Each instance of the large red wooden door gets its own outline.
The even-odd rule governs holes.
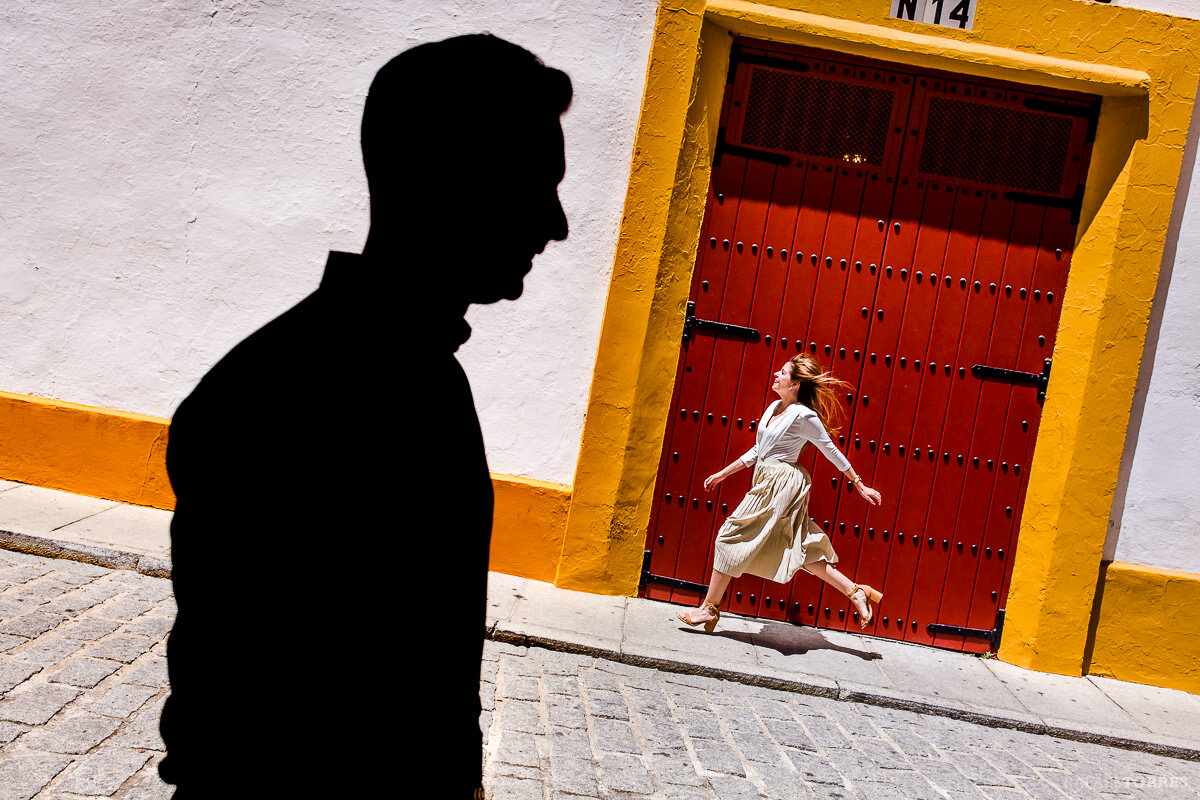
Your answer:
[[[1093,98],[927,72],[816,51],[741,40],[734,45],[719,142],[690,296],[689,312],[647,543],[643,595],[694,605],[708,580],[716,530],[748,488],[751,470],[736,474],[709,496],[701,481],[750,448],[775,369],[797,352],[808,351],[854,388],[846,396],[846,423],[837,441],[866,482],[883,492],[884,505],[870,510],[835,469],[809,449],[800,459],[814,477],[809,513],[830,534],[844,574],[885,591],[886,599],[868,633],[978,652],[994,646],[1004,601],[1041,400],[1070,256],[1098,104]],[[859,630],[852,609],[843,596],[802,572],[788,587],[748,576],[733,581],[724,606],[738,613],[833,628]]]

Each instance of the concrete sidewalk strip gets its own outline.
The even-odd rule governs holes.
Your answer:
[[[821,676],[833,681],[839,687],[846,682],[862,685],[878,685],[886,679],[880,667],[881,659],[874,642],[838,631],[796,626],[783,622],[758,620],[761,628],[752,639],[760,666],[806,682]]]
[[[987,666],[1028,711],[1035,714],[1050,728],[1087,732],[1113,737],[1149,734],[1148,730],[1112,700],[1092,682],[1083,678],[1033,672],[1011,664],[989,659]]]
[[[158,509],[125,505],[118,505],[54,530],[55,535],[76,542],[101,545],[109,545],[118,535],[128,550],[164,558],[170,554],[169,528],[172,512]]]
[[[1003,682],[987,666],[989,659],[963,654],[953,659],[947,659],[943,651],[907,643],[885,640],[878,642],[880,652],[886,655],[880,662],[885,678],[880,687],[904,687],[908,695],[918,690],[928,703],[940,704],[965,712],[1016,719],[1033,723],[1038,721],[1005,686]]]
[[[630,597],[626,614],[625,640],[621,656],[623,661],[741,682],[950,717],[994,726],[1041,732],[1047,727],[1037,715],[1029,713],[980,659],[960,654],[949,663],[946,652],[884,639],[870,639],[843,632],[791,625],[724,614],[712,635],[687,627],[674,618],[679,606]]]
[[[129,505],[6,481],[0,481],[0,548],[47,557],[71,560],[110,568],[134,570],[155,577],[170,578],[170,511]]]
[[[519,597],[523,596],[522,591],[528,582],[526,578],[508,575],[502,573],[490,572],[488,578],[486,620],[489,630],[494,628],[498,621],[507,621],[511,616]]]
[[[0,492],[0,521],[6,530],[34,534],[45,534],[117,506],[116,502],[26,485],[15,485]]]
[[[501,628],[511,636],[556,642],[563,644],[575,642],[606,651],[619,652],[626,598],[560,590],[548,583],[529,580],[513,596],[516,601]]]
[[[1182,731],[1194,733],[1200,729],[1200,696],[1178,690],[1168,689],[1096,676],[1087,676],[1088,680],[1150,732],[1169,741],[1183,742],[1179,735]]]
[[[702,628],[690,628],[674,616],[685,609],[679,606],[635,598],[627,598],[620,654],[645,663],[654,659],[723,665],[754,666],[756,662],[753,645],[749,642],[752,632],[759,627],[755,622],[731,615],[722,617],[714,634],[706,634]]]

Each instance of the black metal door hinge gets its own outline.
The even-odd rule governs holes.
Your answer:
[[[688,300],[684,325],[683,340],[688,341],[692,330],[702,330],[746,339],[750,341],[759,341],[760,333],[757,329],[714,321],[699,319],[694,316],[695,302]]]
[[[647,584],[651,582],[676,588],[694,591],[702,594],[707,592],[707,585],[687,581],[666,576],[655,575],[650,572],[651,550],[645,550],[644,555],[641,575],[639,583],[639,595],[643,592]]]
[[[1043,370],[1040,374],[1023,372],[977,364],[972,367],[972,375],[978,378],[1002,381],[1025,385],[1035,386],[1038,390],[1038,401],[1044,403],[1051,365],[1051,359],[1045,359]]]
[[[969,638],[981,638],[989,641],[992,652],[996,652],[999,648],[1004,618],[1004,609],[998,609],[996,617],[995,627],[991,629],[978,629],[934,623],[927,624],[927,632],[932,635],[948,635],[961,636]]]

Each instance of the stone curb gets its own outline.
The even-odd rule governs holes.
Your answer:
[[[133,570],[152,577],[171,579],[171,563],[169,559],[94,545],[63,541],[47,537],[7,530],[0,530],[0,548],[13,551],[46,557],[72,560],[113,569]]]
[[[910,699],[874,694],[868,691],[840,689],[832,692],[825,686],[794,680],[684,662],[660,657],[621,652],[606,648],[538,635],[531,635],[503,629],[498,622],[488,625],[488,639],[520,646],[532,646],[590,656],[606,660],[675,673],[696,675],[767,688],[950,718],[990,727],[1010,729],[1069,740],[1103,745],[1192,761],[1200,761],[1200,749],[1123,737],[1086,730],[1062,727],[1010,717],[986,714]]]

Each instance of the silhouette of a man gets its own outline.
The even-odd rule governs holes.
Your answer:
[[[379,71],[369,91],[362,124],[362,145],[371,199],[371,227],[362,255],[331,252],[319,289],[238,345],[208,373],[174,416],[166,460],[178,503],[172,526],[173,579],[179,614],[167,644],[171,689],[161,724],[168,751],[159,773],[177,788],[175,798],[428,796],[469,798],[480,783],[479,677],[493,496],[471,389],[454,353],[471,332],[463,317],[469,304],[518,298],[533,257],[568,231],[556,190],[565,170],[560,117],[571,100],[570,80],[523,49],[488,34],[422,45],[400,54]],[[475,385],[484,403],[493,387]]]

